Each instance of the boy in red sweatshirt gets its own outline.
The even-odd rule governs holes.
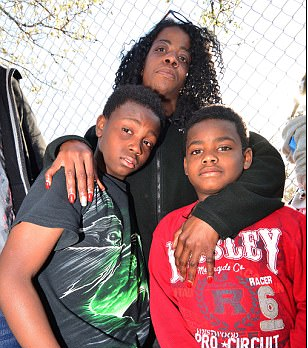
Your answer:
[[[288,207],[283,207],[242,231],[235,239],[220,240],[215,250],[215,279],[207,279],[205,260],[201,258],[198,267],[197,276],[193,284],[181,278],[176,269],[172,244],[175,233],[191,213],[197,202],[169,213],[158,225],[154,233],[149,262],[150,278],[150,305],[153,324],[161,348],[177,347],[190,348],[196,347],[209,348],[298,348],[306,343],[306,221],[304,215]],[[237,180],[243,170],[248,170],[252,161],[252,149],[248,147],[248,141],[246,127],[240,116],[231,109],[222,105],[212,105],[197,111],[188,123],[186,130],[186,153],[184,161],[185,172],[196,191],[199,201],[210,198],[224,188],[228,184]]]

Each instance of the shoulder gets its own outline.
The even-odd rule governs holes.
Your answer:
[[[253,145],[260,143],[266,143],[269,141],[261,135],[252,131],[249,132],[250,143]]]
[[[270,149],[274,149],[278,152],[274,147],[266,138],[259,134],[251,131],[249,133],[249,145],[254,151],[254,152],[258,151],[259,155],[261,152],[265,152],[269,150]]]
[[[9,83],[11,83],[15,96],[15,98],[21,98],[22,94],[21,88],[19,82],[22,77],[17,69],[9,69]]]
[[[282,132],[282,137],[285,138],[286,138],[288,134],[292,134],[296,132],[299,128],[305,126],[306,124],[306,115],[300,115],[296,117],[289,120]]]
[[[167,214],[162,220],[168,220],[183,219],[181,218],[186,219],[190,214],[197,203],[198,202],[195,202],[177,209]]]
[[[55,192],[55,191],[59,191],[64,194],[66,195],[66,187],[65,172],[63,167],[61,167],[55,174],[53,177],[52,184],[50,189],[45,189],[45,173],[47,169],[42,170],[32,186],[31,187],[30,192],[33,191],[41,191],[47,194],[51,194]]]
[[[279,151],[264,137],[261,135],[250,131],[249,136],[249,145],[252,149],[255,157],[258,156],[258,158],[263,158],[263,161],[266,160],[266,164],[270,165],[274,158],[276,158],[274,165],[276,166],[277,165],[276,160],[279,159],[279,162],[282,167],[280,168],[284,168],[283,161]],[[269,155],[272,158],[268,158]]]
[[[297,230],[301,230],[305,227],[306,223],[306,216],[293,208],[285,206],[270,214],[255,224],[257,228],[278,228],[285,232],[289,231],[293,236],[293,232]]]
[[[31,187],[23,202],[21,206],[21,211],[49,211],[53,208],[63,206],[67,201],[67,206],[71,205],[70,204],[67,197],[67,192],[65,178],[64,169],[62,168],[54,175],[52,185],[48,191],[45,187],[45,176],[44,178],[45,171],[41,172]]]
[[[44,180],[44,172],[42,172],[31,187],[29,192],[26,196],[15,218],[14,225],[22,221],[33,223],[44,227],[55,228],[59,227],[77,232],[80,225],[80,221],[82,214],[82,209],[78,197],[72,205],[69,201],[68,202],[64,171],[61,169],[53,178],[52,185],[49,190],[45,189]]]
[[[0,71],[1,77],[7,75],[11,76],[17,80],[20,80],[22,77],[19,71],[15,68],[8,68],[1,65],[0,66]]]
[[[186,221],[192,210],[197,203],[198,202],[193,202],[195,203],[190,204],[175,210],[167,214],[159,223],[154,233],[158,234],[160,232],[156,232],[162,229],[166,229],[173,234],[176,230],[180,228],[182,224]]]
[[[279,209],[275,212],[272,214],[276,214],[275,213],[280,216],[282,216],[288,219],[292,219],[302,221],[306,221],[306,216],[303,214],[294,209],[288,206],[283,206],[283,207]]]
[[[293,208],[285,206],[277,211],[272,214],[272,215],[276,216],[276,221],[277,229],[281,230],[282,240],[285,250],[291,253],[292,249],[295,253],[295,251],[303,252],[305,250],[306,242],[306,233],[307,235],[306,226],[306,216]]]

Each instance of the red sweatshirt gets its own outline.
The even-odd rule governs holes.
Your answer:
[[[191,348],[195,347],[210,348],[299,348],[306,345],[306,220],[304,215],[288,207],[283,207],[251,226],[241,231],[235,239],[220,240],[216,248],[214,281],[210,284],[206,281],[206,263],[200,259],[196,279],[192,288],[187,287],[187,283],[182,281],[176,269],[172,247],[174,232],[185,222],[195,203],[169,213],[160,223],[154,233],[149,262],[150,278],[150,305],[153,324],[161,348]]]

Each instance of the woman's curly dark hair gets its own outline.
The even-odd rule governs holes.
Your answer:
[[[220,44],[215,35],[210,32],[205,28],[198,27],[189,22],[188,23],[176,22],[169,19],[161,21],[147,34],[139,39],[125,55],[122,53],[122,59],[115,79],[114,88],[126,84],[142,84],[142,77],[141,73],[144,67],[144,63],[151,47],[158,34],[165,28],[176,26],[180,28],[189,35],[191,46],[191,61],[189,69],[189,73],[184,86],[180,92],[175,113],[172,118],[181,127],[185,126],[186,120],[190,118],[192,112],[209,104],[221,103],[221,95],[215,65],[220,68],[220,72],[223,73],[223,65]]]

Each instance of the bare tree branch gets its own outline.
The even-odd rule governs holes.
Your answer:
[[[101,5],[104,0],[84,0],[72,1],[60,0],[55,3],[53,0],[37,1],[30,1],[2,0],[0,6],[0,38],[3,44],[0,50],[0,64],[13,65],[20,67],[29,75],[33,76],[37,82],[46,84],[50,87],[51,83],[40,78],[41,72],[35,69],[34,56],[29,56],[29,52],[39,52],[50,57],[56,63],[60,66],[63,71],[67,73],[64,67],[64,62],[74,64],[73,59],[69,57],[68,53],[72,52],[72,44],[84,41],[97,42],[99,41],[90,31],[84,20],[93,8]],[[55,43],[58,39],[61,45],[45,45],[46,40],[50,41],[50,37]],[[17,49],[21,44],[26,50]],[[18,56],[15,52],[21,52],[25,52],[23,57],[22,53]],[[79,50],[77,45],[74,50]],[[36,53],[37,57],[41,53]]]

